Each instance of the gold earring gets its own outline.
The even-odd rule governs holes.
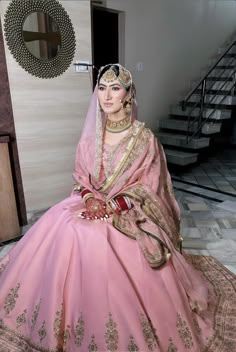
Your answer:
[[[125,109],[126,115],[129,116],[131,115],[132,107],[132,99],[130,99],[126,102]]]
[[[121,109],[124,109],[124,104],[123,100],[120,99]]]

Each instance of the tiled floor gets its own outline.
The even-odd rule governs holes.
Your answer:
[[[236,171],[236,150],[230,153],[227,152],[210,159],[208,163],[203,163],[182,175],[178,175],[180,181],[174,181],[175,194],[181,209],[182,218],[181,227],[181,231],[184,238],[183,246],[187,253],[211,255],[217,258],[223,264],[236,274]],[[41,216],[43,212],[30,214],[30,224],[22,230],[25,231]],[[0,258],[11,248],[16,244],[14,242],[0,248]],[[208,190],[198,187],[204,183],[205,186],[209,186],[216,191]],[[196,185],[187,184],[183,184],[181,180],[190,181]],[[219,188],[224,191],[228,192],[232,195],[223,194],[218,192]]]
[[[221,203],[217,202],[213,202],[198,196],[188,195],[186,192],[176,191],[176,197],[181,208],[182,221],[181,222],[181,229],[184,240],[183,246],[188,253],[197,254],[211,255],[215,257],[223,264],[236,274],[236,197],[233,201],[227,199]]]
[[[216,152],[214,156],[209,157],[207,161],[203,162],[198,165],[190,167],[184,172],[173,172],[172,175],[182,180],[188,181],[193,183],[206,186],[230,193],[236,194],[236,148],[228,148],[224,150]]]

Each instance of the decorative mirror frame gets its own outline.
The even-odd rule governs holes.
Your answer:
[[[7,9],[4,20],[4,29],[6,42],[11,53],[17,62],[29,73],[40,78],[53,78],[58,76],[65,72],[69,67],[74,57],[76,45],[75,32],[71,21],[67,13],[58,0],[12,0]],[[24,21],[29,14],[36,11],[44,12],[50,16],[57,24],[59,28],[61,36],[61,47],[57,55],[53,59],[47,60],[42,60],[37,58],[30,53],[25,44],[22,33]]]

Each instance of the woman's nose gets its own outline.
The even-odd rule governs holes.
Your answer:
[[[105,95],[105,99],[108,100],[110,99],[111,95],[110,96],[110,91],[111,90],[107,89]]]

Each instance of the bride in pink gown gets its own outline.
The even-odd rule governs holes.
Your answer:
[[[87,351],[134,352],[236,352],[236,277],[211,257],[189,256],[181,252],[180,217],[179,208],[175,199],[162,147],[149,129],[137,120],[135,91],[130,72],[119,64],[104,66],[99,73],[97,86],[92,97],[83,132],[77,149],[74,175],[75,183],[72,195],[51,208],[30,229],[21,240],[0,262],[0,352],[83,352]]]

